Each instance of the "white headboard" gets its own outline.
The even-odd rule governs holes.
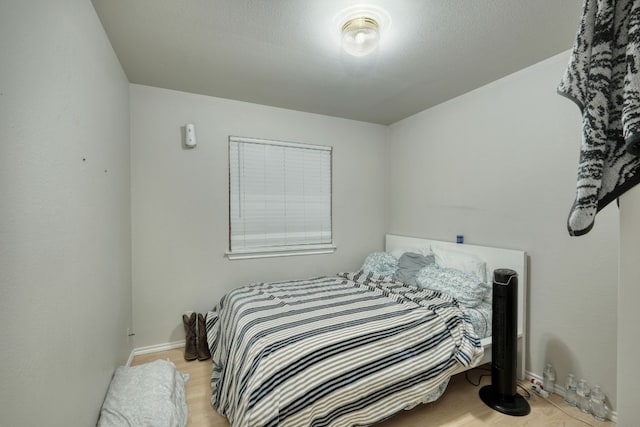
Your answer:
[[[524,358],[525,354],[526,309],[527,279],[527,256],[525,251],[497,248],[455,243],[428,239],[387,234],[385,248],[386,252],[397,250],[426,249],[436,246],[474,255],[485,261],[487,266],[487,277],[490,285],[493,279],[493,270],[501,268],[512,269],[518,273],[518,320],[517,331],[519,339],[518,358],[518,370],[520,379],[524,378],[525,362]],[[487,338],[481,342],[485,345],[485,350],[490,347],[491,338]]]

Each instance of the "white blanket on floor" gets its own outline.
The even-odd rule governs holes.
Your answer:
[[[172,362],[163,360],[157,360],[150,363],[132,367],[121,366],[116,370],[103,405],[97,427],[133,426],[164,427],[185,427],[187,423],[187,410],[184,381],[189,377],[178,372]]]

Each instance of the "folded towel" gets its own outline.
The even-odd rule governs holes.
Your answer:
[[[132,367],[121,366],[117,369],[111,382],[103,405],[97,427],[119,427],[123,426],[150,427],[185,427],[187,423],[188,411],[186,402],[185,383],[189,375],[178,372],[172,362],[163,360],[158,360],[149,363]]]

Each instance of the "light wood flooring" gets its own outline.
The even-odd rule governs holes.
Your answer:
[[[616,426],[611,422],[599,422],[589,415],[581,413],[577,408],[566,405],[560,396],[553,394],[551,399],[560,409],[531,392],[531,413],[524,417],[515,417],[504,415],[489,408],[480,399],[478,395],[479,388],[468,383],[462,373],[452,378],[446,391],[440,399],[433,403],[421,405],[409,411],[405,411],[379,424],[378,427],[479,426],[539,426],[543,427],[566,426]],[[160,359],[168,359],[174,362],[178,370],[190,374],[190,378],[186,383],[187,402],[189,410],[189,427],[229,427],[227,420],[216,412],[210,404],[210,390],[211,360],[186,362],[183,357],[183,349],[175,349],[155,353],[137,356],[133,359],[132,366]],[[469,372],[469,378],[475,382],[484,371],[474,370]],[[483,378],[481,385],[490,384],[490,378]],[[519,394],[525,394],[519,389]]]

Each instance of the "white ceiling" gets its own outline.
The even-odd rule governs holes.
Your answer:
[[[563,51],[571,48],[578,22],[582,0],[234,0],[92,0],[130,82],[382,124],[390,124]],[[379,50],[367,57],[352,57],[341,51],[336,18],[340,11],[361,2],[384,8],[392,20],[382,38]]]

